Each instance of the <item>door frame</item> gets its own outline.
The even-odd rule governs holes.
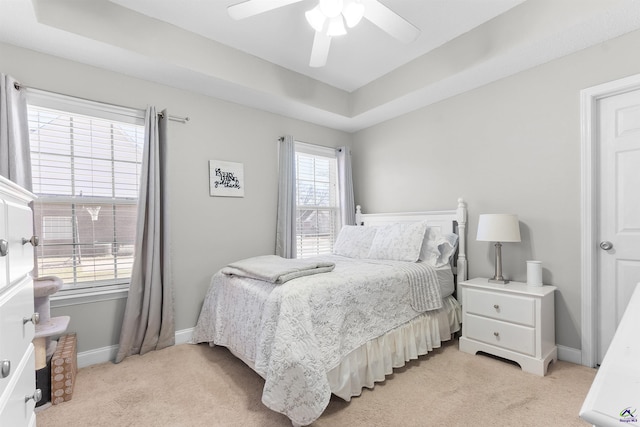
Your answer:
[[[594,367],[597,362],[598,320],[597,310],[598,256],[598,187],[599,183],[598,170],[598,156],[599,142],[598,123],[599,119],[598,102],[604,98],[621,94],[634,90],[640,89],[640,74],[621,79],[584,89],[580,92],[581,114],[581,232],[581,293],[582,297],[581,314],[581,363],[586,366]]]

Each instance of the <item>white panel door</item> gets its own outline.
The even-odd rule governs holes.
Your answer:
[[[640,282],[640,89],[630,92],[606,98],[599,101],[600,116],[599,137],[599,186],[598,190],[599,218],[599,237],[598,317],[598,358],[597,363],[601,363],[634,289],[636,284]]]

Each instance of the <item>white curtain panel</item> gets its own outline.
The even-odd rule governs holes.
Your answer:
[[[170,257],[170,238],[168,205],[166,124],[168,117],[166,110],[157,116],[155,107],[149,107],[146,112],[145,143],[140,187],[136,238],[133,268],[127,302],[120,337],[120,343],[115,362],[118,363],[129,355],[142,354],[174,345],[175,341],[174,309]]]
[[[296,180],[295,157],[295,143],[292,136],[287,135],[280,140],[279,145],[279,171],[278,194],[276,235],[276,255],[286,258],[296,258],[296,247],[295,243],[296,231]]]
[[[29,145],[29,137],[26,96],[23,90],[18,90],[16,80],[10,76],[0,73],[0,174],[17,184],[30,191],[32,190],[31,163]]]
[[[338,180],[340,200],[341,217],[342,225],[355,225],[355,207],[352,175],[351,154],[350,148],[346,147],[339,147],[337,151]]]

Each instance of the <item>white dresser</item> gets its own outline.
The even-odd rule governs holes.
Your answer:
[[[505,284],[489,283],[486,278],[477,278],[458,284],[462,294],[461,300],[463,308],[462,335],[459,341],[459,349],[464,352],[474,354],[480,351],[517,362],[524,371],[544,376],[550,363],[557,360],[557,348],[555,343],[554,300],[555,286],[528,286],[524,283],[512,282]]]
[[[32,210],[27,205],[35,196],[0,176],[0,426],[9,426],[13,427],[36,426],[36,417],[34,411],[35,405],[42,395],[35,385],[35,367],[34,348],[32,342],[38,317],[34,312],[33,283],[31,275],[34,259],[33,243],[38,244],[33,236]]]

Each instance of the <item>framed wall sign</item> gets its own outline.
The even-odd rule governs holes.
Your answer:
[[[216,160],[209,160],[210,190],[210,196],[235,197],[244,197],[244,172],[242,163],[231,162]]]

